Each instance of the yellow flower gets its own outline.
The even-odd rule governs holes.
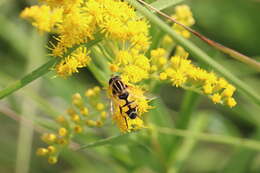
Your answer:
[[[41,138],[44,142],[48,143],[52,143],[56,141],[57,138],[55,134],[50,133],[47,133],[43,134]]]
[[[207,84],[203,86],[203,90],[205,94],[211,94],[213,92],[213,88],[212,88],[211,84]]]
[[[195,19],[194,21],[193,15],[189,6],[185,5],[179,5],[175,7],[175,13],[171,16],[175,19],[182,24],[189,27],[195,24]],[[181,26],[175,23],[172,25],[172,29],[179,34],[186,38],[189,38],[191,36],[190,32],[185,29]],[[173,42],[172,38],[167,35],[166,35],[163,40],[163,41],[165,45],[170,44],[174,43]],[[177,53],[176,55],[178,55]]]
[[[80,125],[76,125],[74,128],[75,133],[80,133],[84,130],[83,129]]]
[[[232,107],[236,106],[237,103],[236,102],[234,98],[230,97],[227,99],[227,105],[232,108]]]
[[[175,85],[177,87],[181,86],[187,81],[187,77],[185,76],[185,72],[184,74],[181,70],[176,70],[176,72],[175,70],[171,76],[170,75],[171,79],[171,80],[174,86]]]
[[[23,18],[32,20],[32,25],[34,26],[41,31],[46,32],[51,32],[53,29],[55,25],[62,21],[63,10],[62,8],[58,8],[52,9],[50,7],[46,5],[41,5],[43,6],[33,6],[22,11],[23,12],[19,15]]]
[[[119,51],[116,56],[115,62],[119,65],[127,65],[131,63],[132,61],[133,63],[133,56],[128,52],[130,51]]]
[[[84,107],[80,109],[80,113],[85,116],[87,116],[89,113],[89,111],[87,107]]]
[[[223,96],[228,97],[232,97],[233,94],[236,89],[235,87],[229,84],[230,85],[227,85],[223,92],[222,91]]]
[[[221,101],[221,95],[217,93],[218,94],[214,94],[211,98],[214,103],[220,103]]]
[[[152,58],[163,57],[166,55],[166,50],[162,48],[158,48],[151,51],[151,56]]]
[[[36,152],[37,155],[40,156],[44,156],[48,154],[48,149],[44,148],[38,148]]]
[[[89,52],[85,49],[87,48],[80,47],[74,51],[71,55],[67,57],[63,60],[57,65],[56,66],[56,71],[59,76],[63,77],[67,77],[73,74],[74,73],[78,73],[78,68],[82,68],[87,66],[88,65],[90,61],[90,57],[88,55]]]
[[[58,132],[59,135],[63,137],[67,135],[68,133],[68,132],[66,128],[60,128]]]
[[[176,51],[174,56],[169,59],[171,60],[166,61],[164,66],[159,67],[158,59],[162,57],[164,53],[163,49],[157,49],[151,51],[152,61],[152,66],[158,66],[159,71],[154,72],[158,75],[157,79],[164,80],[169,79],[175,87],[182,87],[186,89],[190,89],[198,91],[198,92],[206,94],[214,103],[226,104],[231,107],[236,105],[235,101],[232,97],[235,90],[236,90],[234,86],[230,84],[224,79],[218,76],[213,72],[209,72],[194,65],[188,58],[188,53],[181,47],[177,46]]]
[[[99,102],[96,106],[96,108],[98,111],[102,111],[105,107],[104,104],[100,103]]]
[[[185,5],[178,5],[178,7],[177,5],[175,9],[175,13],[174,17],[183,24],[189,26],[193,25],[195,23],[192,12],[191,11],[189,6]]]
[[[86,121],[86,125],[87,125],[91,127],[93,127],[97,125],[96,121],[92,120],[88,120]]]
[[[52,146],[48,146],[47,150],[48,148],[48,153],[51,154],[52,154],[56,152],[56,147]]]
[[[101,114],[101,119],[103,119],[103,120],[107,118],[108,116],[106,111],[102,111]]]
[[[58,160],[56,156],[50,156],[48,159],[48,163],[51,164],[56,164]]]
[[[53,8],[56,7],[70,7],[74,5],[77,5],[83,1],[81,0],[39,0],[46,3],[51,7]]]
[[[90,97],[95,95],[95,93],[93,89],[89,89],[85,92],[85,96]]]
[[[163,72],[162,73],[161,72],[159,76],[160,80],[166,80],[167,78],[167,73]]]
[[[75,122],[79,122],[80,120],[80,116],[76,114],[72,114],[74,115],[71,115],[71,120]]]
[[[120,69],[119,68],[118,66],[114,64],[110,64],[110,66],[109,67],[111,72],[116,72]]]
[[[127,31],[129,35],[129,37],[131,37],[135,35],[142,34],[148,35],[148,32],[149,26],[147,22],[148,21],[142,20],[134,20],[136,21],[130,20],[132,21],[128,21],[127,24]]]
[[[131,42],[133,47],[138,50],[142,51],[146,51],[148,48],[150,44],[149,38],[144,34],[137,34],[139,35],[135,35],[132,37],[130,39]]]
[[[148,72],[141,68],[135,65],[129,65],[125,67],[122,72],[122,79],[128,82],[132,82],[135,83],[140,81],[144,79],[147,79],[149,75]]]

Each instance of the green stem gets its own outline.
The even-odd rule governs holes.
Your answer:
[[[192,132],[188,130],[173,129],[169,128],[158,127],[155,129],[159,131],[157,132],[164,134],[173,135],[190,138],[194,138],[200,140],[214,143],[227,144],[232,145],[249,148],[249,149],[253,149],[259,151],[260,151],[260,142],[256,140],[247,139],[235,137],[221,135],[215,134],[211,134],[195,132]]]
[[[106,74],[99,68],[93,63],[90,63],[88,66],[88,67],[91,72],[102,86],[107,86],[108,77],[107,74]]]
[[[252,99],[256,104],[260,105],[260,96],[256,94],[256,92],[250,87],[235,76],[221,65],[217,62],[215,61],[209,56],[199,48],[190,41],[177,34],[175,31],[162,20],[147,9],[140,4],[135,0],[125,0],[128,2],[133,6],[145,16],[153,23],[158,25],[157,26],[162,30],[168,34],[180,45],[189,52],[196,58],[206,63],[216,71],[218,72],[233,83],[240,91]]]
[[[131,133],[123,133],[125,134],[121,134],[113,136],[99,140],[92,143],[91,143],[84,145],[81,146],[77,149],[75,150],[82,150],[88,148],[94,147],[101,146],[108,144],[117,143],[121,141],[121,140],[125,141],[127,138],[128,140],[128,138]]]
[[[52,59],[35,70],[27,75],[23,78],[20,80],[15,81],[15,82],[8,86],[4,89],[0,91],[0,99],[2,99],[7,96],[11,94],[21,88],[27,85],[31,82],[43,75],[49,72],[50,68],[54,66],[54,64],[58,62],[58,59]]]
[[[27,85],[33,81],[49,72],[52,67],[61,59],[59,58],[53,58],[46,63],[41,66],[32,72],[30,73],[20,80],[18,80],[12,84],[8,86],[4,89],[0,91],[0,99],[2,99],[7,96],[11,94],[21,88]],[[95,40],[90,41],[87,43],[81,44],[89,48],[102,40],[101,37],[97,37],[97,39]],[[70,54],[74,50],[81,45],[78,45],[68,50],[64,56],[66,56]]]

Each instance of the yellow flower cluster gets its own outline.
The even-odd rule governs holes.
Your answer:
[[[37,28],[41,31],[46,32],[51,32],[51,31],[58,23],[62,21],[63,11],[61,8],[53,9],[50,8],[52,7],[45,5],[41,5],[43,6],[33,6],[29,8],[26,8],[23,12],[22,10],[21,16],[22,18],[26,18],[30,20],[32,20],[32,25]]]
[[[68,56],[64,59],[58,64],[56,66],[56,71],[58,75],[62,77],[66,77],[72,75],[72,74],[77,72],[78,74],[78,69],[81,68],[85,67],[90,63],[91,59],[89,56],[88,57],[90,51],[89,51],[84,47],[80,47],[76,49],[72,54]]]
[[[217,76],[214,72],[209,72],[194,65],[188,58],[188,53],[184,51],[184,49],[178,46],[175,56],[171,57],[169,60],[164,57],[166,51],[161,48],[151,51],[152,61],[152,67],[156,69],[161,69],[156,72],[160,80],[169,80],[174,86],[197,91],[206,95],[211,98],[214,103],[219,103],[228,105],[230,107],[234,107],[236,104],[236,102],[232,96],[236,89],[233,85],[229,84],[226,80]]]
[[[112,63],[110,67],[111,71],[121,73],[121,78],[122,76],[123,81],[128,82],[136,83],[148,78],[149,77],[150,67],[149,59],[143,54],[139,54],[138,52],[130,50],[131,51],[121,50],[123,51],[118,51],[113,64]]]
[[[147,50],[149,46],[148,30],[149,26],[145,20],[139,18],[133,8],[129,6],[126,2],[117,0],[90,0],[86,1],[80,0],[40,0],[44,4],[39,6],[36,5],[26,9],[21,13],[21,17],[23,18],[32,20],[32,24],[41,31],[50,32],[54,32],[57,36],[54,37],[57,43],[52,45],[51,49],[53,57],[54,56],[63,58],[56,68],[58,75],[65,77],[69,76],[73,73],[78,72],[78,68],[86,67],[88,63],[77,62],[80,60],[72,56],[68,55],[67,57],[63,57],[68,51],[68,49],[82,44],[94,39],[96,35],[104,35],[108,41],[115,43],[119,41],[120,49],[126,50],[129,48],[133,49],[137,52],[142,52]],[[124,70],[128,73],[138,70],[135,68],[132,68]]]
[[[122,100],[117,97],[113,96],[111,87],[108,91],[109,91],[109,96],[111,99],[113,103],[113,119],[116,124],[121,131],[122,132],[129,132],[139,130],[146,127],[145,126],[142,117],[147,111],[153,107],[148,104],[150,102],[149,101],[145,95],[143,89],[137,86],[127,83],[128,88],[127,89],[128,94],[129,92],[128,101],[132,103],[129,105],[133,108],[136,107],[137,109],[137,117],[133,119],[132,119],[125,113],[131,109],[127,106],[123,106],[126,104],[125,100]]]
[[[191,11],[189,6],[185,5],[179,5],[175,7],[175,13],[171,16],[175,19],[182,24],[189,27],[195,24],[195,19],[194,21],[193,15]],[[185,29],[181,26],[175,23],[172,25],[172,29],[178,33],[179,34],[186,38],[190,38],[190,32]],[[169,44],[173,42],[172,38],[170,36],[166,35],[163,40],[165,44]]]
[[[56,133],[47,133],[43,134],[41,138],[48,146],[47,148],[38,148],[36,154],[40,156],[48,156],[48,162],[51,164],[55,164],[58,160],[58,155],[63,148],[67,146],[71,140],[76,134],[83,133],[86,129],[86,127],[101,127],[104,123],[107,118],[106,106],[101,102],[100,87],[96,87],[89,89],[85,92],[85,95],[89,101],[88,106],[85,106],[84,100],[78,92],[72,96],[72,102],[73,106],[66,111],[69,116],[64,116],[62,115],[57,117],[56,120],[60,127],[59,128]]]

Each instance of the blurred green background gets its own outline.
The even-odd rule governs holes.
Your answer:
[[[83,93],[85,89],[92,87],[98,83],[88,70],[84,69],[80,73],[66,80],[59,78],[52,72],[37,80],[8,97],[0,101],[0,173],[24,173],[28,172],[37,173],[71,172],[75,173],[88,172],[134,172],[139,173],[168,172],[199,173],[210,173],[214,172],[229,173],[260,173],[260,155],[258,151],[235,146],[218,144],[186,138],[182,140],[171,135],[142,131],[112,144],[88,149],[78,152],[67,150],[61,154],[59,163],[55,165],[49,165],[45,159],[34,155],[36,148],[44,145],[40,140],[40,134],[33,130],[29,123],[21,117],[41,123],[48,122],[52,124],[51,115],[64,113],[66,108],[70,105],[70,98],[73,93],[78,92]],[[186,98],[194,98],[190,101],[195,108],[191,109],[192,115],[183,123],[187,123],[187,128],[192,131],[204,132],[244,138],[245,137],[260,140],[260,108],[238,92],[235,97],[239,105],[232,109],[219,105],[215,105],[205,97],[166,85],[164,85],[156,94],[158,98],[155,102],[156,108],[149,113],[147,121],[162,127],[179,127],[176,123],[180,117],[190,113],[185,112],[182,104]],[[182,2],[189,4],[193,12],[196,22],[194,28],[208,37],[260,61],[260,23],[259,19],[260,11],[260,0],[191,0]],[[13,81],[21,78],[44,63],[48,61],[46,46],[49,37],[36,31],[25,21],[19,18],[20,11],[34,2],[27,0],[0,0],[0,60],[1,64],[0,77],[0,90]],[[209,47],[196,38],[191,39],[212,57],[245,82],[249,84],[259,94],[260,85],[259,74],[245,65],[226,56]],[[80,143],[84,144],[92,142],[107,136],[118,134],[118,129],[110,125],[98,131],[93,130],[80,139]],[[22,120],[14,121],[15,117]],[[178,142],[172,143],[173,138]],[[171,7],[168,11],[173,11]]]

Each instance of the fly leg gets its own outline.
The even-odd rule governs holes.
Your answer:
[[[128,128],[128,123],[126,117],[124,116],[123,115],[122,107],[118,107],[120,108],[120,112],[124,119],[126,124],[127,130]]]

